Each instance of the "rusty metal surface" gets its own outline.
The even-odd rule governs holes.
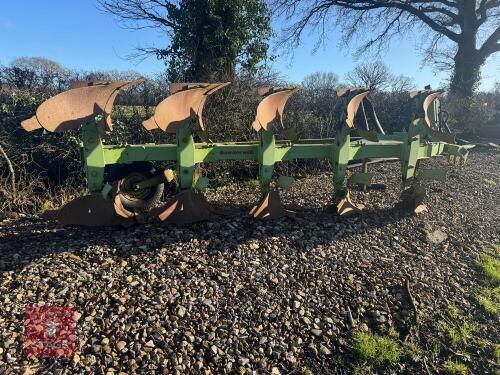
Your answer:
[[[21,125],[23,129],[29,132],[30,132],[37,129],[41,129],[42,127],[38,120],[37,120],[36,116],[34,116],[21,122]]]
[[[424,211],[426,206],[422,204],[426,196],[426,191],[424,187],[420,185],[413,185],[411,188],[404,190],[401,196],[401,200],[400,204],[402,208],[408,211],[412,211],[415,213],[419,213]]]
[[[265,96],[259,104],[255,119],[252,125],[256,131],[260,131],[261,129],[268,130],[268,126],[277,119],[284,130],[283,115],[284,108],[290,96],[297,92],[300,88],[296,87],[287,89],[277,89],[266,87],[262,87],[258,89],[259,95]]]
[[[70,225],[96,227],[105,226],[122,226],[126,227],[135,224],[135,215],[124,209],[118,197],[114,201],[105,199],[99,194],[93,194],[77,198],[67,203],[61,209],[45,211],[40,217],[49,220],[55,220],[64,225]]]
[[[347,114],[346,121],[347,125],[351,128],[355,128],[354,120],[360,105],[363,100],[369,93],[369,91],[365,91],[357,94],[350,100],[347,106]]]
[[[173,197],[165,206],[153,209],[150,214],[156,216],[163,222],[171,223],[180,225],[193,223],[212,219],[215,214],[213,210],[210,206],[203,193],[186,190],[181,192]]]
[[[431,136],[437,140],[452,144],[456,144],[455,134],[451,133],[446,133],[432,128],[432,124],[429,118],[428,110],[430,106],[434,101],[434,100],[442,95],[442,91],[432,91],[428,90],[420,92],[421,93],[427,95],[424,100],[422,105],[424,113],[424,122]]]
[[[107,85],[113,82],[114,81],[108,80],[77,80],[71,82],[70,87],[71,89],[84,87],[91,86],[103,85]]]
[[[159,129],[169,133],[176,133],[179,129],[193,121],[198,120],[198,130],[205,130],[202,115],[204,106],[208,97],[217,91],[231,83],[227,82],[225,83],[203,84],[173,83],[170,87],[171,95],[165,99],[156,107],[154,116],[143,122],[143,126],[148,130]]]
[[[369,89],[365,87],[357,86],[353,86],[355,87],[342,87],[338,89],[337,90],[336,92],[338,97],[343,97],[350,94],[355,94],[359,92],[362,92],[369,91]]]
[[[341,216],[348,216],[362,213],[362,212],[365,208],[366,207],[362,204],[357,204],[353,202],[348,191],[346,194],[343,199],[340,200],[336,206],[337,210],[337,213]]]
[[[425,122],[428,128],[431,128],[432,126],[431,122],[428,115],[428,111],[429,107],[433,102],[435,99],[442,95],[442,92],[436,91],[438,92],[428,92],[428,94],[424,100],[423,103],[424,116]]]
[[[83,82],[75,83],[76,87],[65,92],[59,94],[43,102],[38,108],[35,116],[22,122],[21,125],[25,130],[30,131],[40,128],[53,132],[62,132],[75,129],[90,121],[94,121],[97,116],[102,116],[101,124],[106,126],[108,130],[112,130],[111,113],[114,101],[120,90],[130,87],[143,81],[142,79],[133,81],[93,82]]]
[[[361,104],[366,97],[370,93],[369,89],[363,87],[359,87],[345,88],[346,87],[337,89],[337,96],[341,98],[345,97],[349,97],[349,101],[346,106],[346,121],[347,125],[351,128],[355,128],[354,120]]]
[[[296,216],[294,212],[286,209],[283,205],[280,198],[278,190],[272,190],[268,192],[260,202],[260,203],[252,208],[249,214],[254,218],[260,220],[272,220],[284,217],[291,217]]]

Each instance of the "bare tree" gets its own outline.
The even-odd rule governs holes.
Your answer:
[[[304,122],[308,124],[300,129],[302,137],[329,137],[333,136],[335,120],[341,115],[336,110],[335,104],[337,100],[337,96],[336,92],[341,84],[337,75],[332,72],[315,72],[305,77],[302,82],[302,89],[297,96],[292,97],[289,108],[293,108],[296,122],[300,124]],[[308,118],[309,113],[312,117]]]
[[[302,85],[305,90],[314,91],[334,91],[338,88],[339,84],[339,77],[335,73],[331,72],[316,72],[306,76],[303,80]]]
[[[402,75],[397,76],[393,74],[387,65],[380,61],[376,61],[371,63],[363,63],[358,65],[350,72],[346,73],[345,78],[348,84],[355,86],[360,86],[368,88],[371,90],[402,92],[409,91],[415,88],[415,84],[412,78]]]
[[[395,75],[397,76],[393,76],[390,87],[391,92],[400,92],[398,93],[408,92],[416,89],[416,85],[415,80],[411,77],[403,75]]]
[[[345,79],[351,85],[356,86],[360,86],[368,88],[371,90],[383,90],[388,88],[393,77],[388,66],[380,61],[370,63],[360,64],[351,71],[346,74]]]
[[[286,39],[293,43],[300,43],[304,31],[310,27],[319,30],[322,38],[326,36],[330,26],[337,26],[343,30],[343,41],[347,43],[357,36],[361,36],[365,42],[357,52],[362,52],[373,47],[380,48],[386,45],[392,37],[415,31],[418,25],[427,60],[441,62],[439,68],[452,68],[451,91],[460,97],[471,97],[480,80],[480,70],[487,58],[500,50],[500,0],[445,0],[435,1],[417,0],[413,1],[403,0],[274,0],[276,9],[283,14],[289,23],[285,30]]]
[[[56,62],[42,57],[20,57],[12,61],[8,66],[4,67],[0,70],[0,81],[5,84],[31,91],[42,91],[52,94],[60,91],[68,87],[69,83],[72,78],[72,72],[66,69]]]

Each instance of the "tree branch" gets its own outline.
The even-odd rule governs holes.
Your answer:
[[[123,21],[131,21],[133,24],[124,25],[128,28],[135,29],[140,29],[150,27],[155,27],[162,26],[167,28],[171,28],[174,26],[166,17],[168,7],[176,7],[175,3],[167,0],[163,2],[158,0],[98,0],[98,4],[103,11],[111,14]],[[136,23],[141,21],[151,24],[150,25],[144,26],[140,26]],[[160,9],[165,10],[165,15],[160,14]]]
[[[335,5],[354,10],[369,10],[387,8],[399,9],[405,11],[418,18],[433,30],[443,34],[451,40],[457,42],[459,41],[460,35],[449,29],[432,18],[423,11],[412,6],[410,2],[402,1],[390,1],[370,0],[362,1],[332,0],[328,1],[331,7]]]
[[[499,43],[498,43],[500,39],[500,26],[498,27],[497,27],[495,31],[488,37],[479,50],[480,55],[484,58],[488,57],[491,54],[499,51]]]

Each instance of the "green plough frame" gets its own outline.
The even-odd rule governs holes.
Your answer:
[[[105,183],[105,166],[116,164],[127,164],[139,161],[173,161],[177,163],[176,178],[181,190],[195,189],[195,169],[197,164],[229,160],[250,160],[259,162],[259,177],[261,193],[266,194],[270,189],[275,163],[301,159],[330,159],[333,169],[336,198],[342,198],[346,192],[346,173],[349,162],[356,160],[361,161],[383,158],[398,158],[401,162],[403,190],[410,189],[413,184],[416,171],[419,160],[445,154],[457,157],[463,160],[467,157],[467,149],[458,145],[436,140],[425,123],[424,114],[416,116],[409,126],[407,131],[394,133],[389,135],[378,135],[378,143],[361,138],[351,139],[350,129],[345,123],[337,129],[335,138],[327,139],[291,141],[277,140],[272,130],[264,130],[259,133],[260,141],[232,143],[195,143],[191,127],[187,125],[178,130],[176,136],[177,144],[112,145],[104,145],[96,123],[88,123],[83,128],[83,159],[85,164],[89,193],[97,193],[103,190]],[[435,99],[427,112],[433,128],[438,124],[439,100]]]

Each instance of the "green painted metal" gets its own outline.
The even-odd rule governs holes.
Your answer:
[[[347,167],[350,159],[350,152],[351,148],[349,127],[343,126],[337,132],[335,141],[332,146],[331,160],[334,168],[334,177],[335,195],[339,198],[343,198],[346,192],[345,185],[345,176],[347,171]]]
[[[259,178],[261,190],[262,195],[269,192],[273,174],[274,166],[276,159],[276,150],[275,137],[272,131],[267,130],[262,131],[260,136],[259,155]]]
[[[256,141],[252,143],[247,143],[240,144],[228,143],[224,143],[208,145],[195,145],[195,163],[203,163],[227,160],[259,160],[259,145]]]
[[[91,122],[83,128],[82,137],[83,144],[82,149],[83,156],[85,163],[86,174],[89,192],[93,193],[102,191],[104,180],[105,167],[106,163],[105,158],[102,141],[97,124],[95,122]]]
[[[196,164],[195,159],[195,145],[193,135],[188,126],[185,126],[180,129],[177,134],[177,159],[178,169],[177,173],[180,189],[189,189],[193,187],[194,181],[194,176]]]
[[[105,190],[104,172],[107,165],[132,163],[138,161],[172,161],[177,163],[177,181],[181,190],[204,190],[209,182],[205,177],[196,178],[195,173],[197,164],[229,160],[250,160],[259,162],[259,180],[262,195],[269,192],[276,163],[304,159],[322,159],[331,161],[333,168],[335,191],[337,198],[342,198],[346,192],[346,173],[349,162],[381,158],[398,158],[401,162],[402,181],[404,190],[411,188],[414,183],[419,160],[445,154],[464,160],[469,152],[462,146],[435,141],[430,137],[422,116],[417,116],[411,123],[407,131],[377,136],[378,141],[350,137],[350,127],[344,124],[337,129],[335,138],[300,140],[277,140],[272,130],[259,131],[259,141],[213,143],[209,142],[195,143],[192,128],[188,124],[177,131],[177,144],[103,145],[101,134],[97,123],[88,123],[83,128],[82,156],[85,164],[89,192],[93,193]],[[348,183],[369,185],[373,176],[372,172],[352,175]],[[428,111],[433,127],[437,125],[440,101],[435,100]],[[418,173],[418,179],[436,179],[445,174],[441,171],[423,170]],[[277,185],[283,188],[290,187],[294,177],[282,176],[277,179]]]
[[[406,141],[402,144],[401,151],[401,163],[403,187],[403,191],[412,187],[415,173],[419,157],[419,152],[421,148],[421,131],[423,119],[417,118],[412,123],[409,128]]]
[[[173,144],[146,144],[144,145],[104,145],[103,147],[104,157],[106,165],[119,164],[129,164],[138,161],[177,161],[177,145]]]

